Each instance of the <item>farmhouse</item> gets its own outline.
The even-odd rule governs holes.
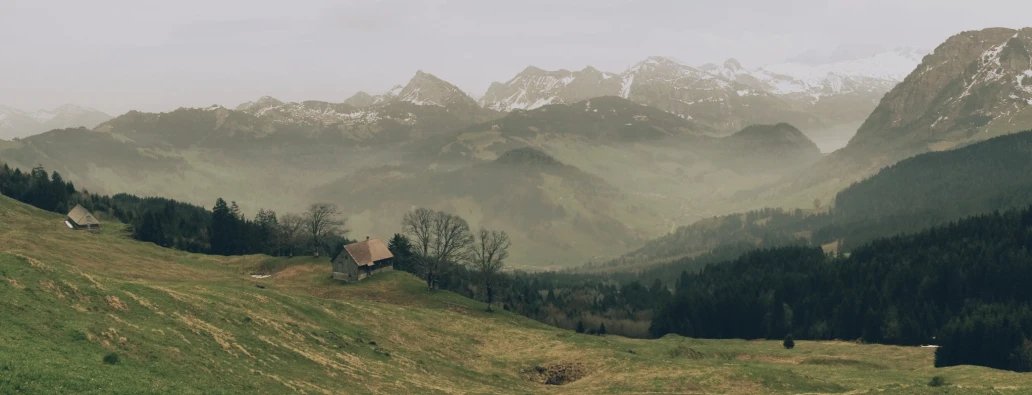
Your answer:
[[[100,221],[95,218],[90,212],[80,205],[77,204],[68,214],[65,222],[70,228],[78,230],[83,229],[92,231],[96,231],[100,229]]]
[[[368,238],[364,241],[348,244],[332,261],[333,278],[339,280],[350,282],[358,281],[379,272],[393,270],[393,256],[385,244],[378,238],[370,239]]]

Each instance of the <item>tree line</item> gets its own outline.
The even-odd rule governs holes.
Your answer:
[[[71,181],[67,181],[56,171],[49,173],[41,166],[23,172],[4,163],[0,168],[0,194],[44,210],[65,214],[78,203],[102,220],[115,220],[129,225],[129,231],[132,238],[166,247],[193,252],[223,255],[257,254],[262,253],[277,256],[290,256],[304,254],[336,254],[348,241],[346,224],[337,206],[325,203],[313,203],[304,213],[279,215],[273,210],[259,209],[254,218],[247,218],[236,203],[218,198],[210,211],[200,206],[159,197],[139,197],[127,194],[101,195],[77,189]]]
[[[600,273],[557,272],[527,273],[516,271],[497,273],[489,296],[479,272],[469,265],[441,263],[446,260],[416,262],[413,253],[430,259],[441,254],[419,252],[406,234],[396,234],[388,245],[398,258],[398,268],[419,274],[436,288],[447,289],[471,298],[499,298],[504,308],[555,326],[588,333],[619,333],[642,337],[660,337],[669,333],[698,338],[848,340],[901,345],[938,344],[935,366],[970,364],[1020,371],[1032,371],[1032,312],[1026,303],[1032,296],[1028,283],[1032,275],[1032,213],[1032,208],[978,216],[912,234],[879,239],[856,248],[848,257],[825,254],[820,248],[800,245],[755,250],[747,244],[721,247],[709,253],[634,272]],[[445,221],[431,229],[451,229]],[[427,245],[448,245],[434,241]],[[680,268],[680,275],[669,275]]]
[[[1032,297],[1032,288],[1027,286],[1032,275],[1032,211],[1031,207],[1023,210],[979,216],[913,234],[881,239],[856,248],[849,257],[833,257],[814,247],[786,247],[753,251],[729,262],[711,265],[696,273],[684,272],[677,281],[672,299],[658,310],[649,331],[655,338],[669,333],[706,338],[780,339],[790,334],[803,340],[858,339],[868,342],[905,345],[938,344],[936,366],[973,364],[1028,372],[1032,364],[1032,320],[1027,303]]]
[[[600,276],[560,272],[529,273],[503,270],[511,241],[504,231],[481,229],[475,233],[463,218],[447,212],[418,208],[405,214],[402,221],[402,232],[391,237],[388,246],[394,256],[394,268],[418,275],[426,282],[428,289],[442,289],[487,302],[489,311],[496,301],[501,302],[503,308],[552,325],[596,334],[611,333],[645,337],[653,308],[670,298],[670,291],[657,279],[648,287],[635,280],[623,284]]]
[[[1032,264],[1032,208],[974,217],[914,234],[878,239],[855,248],[849,256],[830,256],[817,247],[796,245],[755,250],[752,243],[723,245],[701,255],[634,272],[592,274],[568,272],[527,273],[503,270],[510,242],[507,233],[482,229],[475,233],[461,216],[420,208],[405,214],[400,233],[390,239],[389,247],[396,257],[396,268],[420,275],[430,289],[447,289],[471,298],[477,298],[546,323],[578,331],[656,337],[671,333],[703,338],[850,339],[899,345],[938,344],[935,365],[973,364],[1020,371],[1032,371],[1032,316],[1026,302],[1032,298]],[[39,167],[27,172],[0,166],[0,193],[39,208],[62,213],[77,204],[129,224],[133,238],[174,248],[215,254],[336,255],[347,241],[346,222],[335,205],[313,204],[305,213],[281,215],[262,208],[254,218],[246,218],[235,203],[218,199],[211,210],[175,200],[125,195],[103,196],[76,189],[72,183]],[[810,221],[804,216],[777,214],[781,221]]]

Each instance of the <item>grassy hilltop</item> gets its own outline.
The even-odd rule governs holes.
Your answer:
[[[549,327],[507,312],[484,313],[484,305],[447,292],[427,292],[417,278],[398,271],[346,286],[329,280],[328,262],[308,258],[276,259],[263,256],[220,257],[186,253],[129,240],[119,224],[108,223],[99,235],[69,230],[61,217],[0,197],[0,393],[385,393],[560,393],[583,394],[630,393],[836,393],[935,394],[1027,393],[1032,390],[1032,376],[975,367],[932,368],[933,349],[867,345],[845,342],[798,342],[794,350],[785,350],[779,341],[700,340],[669,336],[655,341],[582,335]],[[928,387],[932,376],[943,376],[947,387]],[[249,273],[271,270],[272,277],[254,280]]]

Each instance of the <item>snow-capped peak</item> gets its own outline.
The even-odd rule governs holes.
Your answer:
[[[240,104],[236,108],[237,111],[254,112],[270,108],[282,106],[283,102],[268,95],[260,97],[257,101],[251,101]]]
[[[735,81],[739,79],[739,76],[747,75],[751,73],[743,67],[735,58],[729,58],[720,65],[712,63],[708,63],[701,66],[698,68],[706,72],[730,81]]]
[[[510,111],[518,109],[528,110],[552,104],[570,104],[590,98],[618,94],[623,80],[621,76],[615,73],[603,72],[591,66],[587,66],[577,72],[564,69],[550,71],[531,66],[504,83],[493,83],[480,100],[481,106],[500,111]]]
[[[792,95],[810,97],[812,101],[817,101],[823,96],[864,92],[869,93],[886,92],[908,75],[920,62],[925,52],[909,48],[899,48],[894,50],[879,53],[865,57],[822,64],[794,62],[771,64],[750,71],[744,68],[734,59],[729,59],[720,66],[709,64],[701,67],[707,72],[729,81],[735,81],[778,95]]]
[[[893,81],[900,81],[913,71],[927,52],[906,48],[878,53],[867,57],[830,63],[813,65],[801,63],[788,63],[770,64],[762,68],[773,73],[789,76],[798,80],[807,81],[815,81],[833,75],[844,77],[855,77],[870,78]]]
[[[455,86],[431,74],[418,70],[407,85],[397,92],[395,100],[407,102],[419,105],[432,105],[436,106],[447,107],[455,105],[477,107],[476,103],[467,93]]]
[[[375,96],[375,97],[372,103],[373,105],[387,103],[395,100],[404,87],[401,85],[396,85],[383,94]]]

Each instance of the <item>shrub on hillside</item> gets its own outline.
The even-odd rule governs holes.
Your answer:
[[[104,356],[103,360],[104,364],[115,365],[120,363],[120,358],[117,353],[112,352]]]

